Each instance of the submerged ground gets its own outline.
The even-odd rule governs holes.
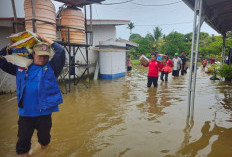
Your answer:
[[[190,123],[186,123],[188,75],[173,79],[170,75],[168,84],[159,80],[159,88],[146,88],[146,77],[147,69],[139,66],[135,66],[130,74],[123,78],[112,80],[100,80],[92,83],[92,87],[87,89],[79,83],[77,87],[72,87],[71,93],[63,96],[64,102],[60,107],[60,113],[53,113],[53,127],[51,132],[52,138],[51,143],[46,150],[41,151],[37,139],[35,131],[32,141],[32,149],[30,153],[33,157],[102,157],[173,157],[186,156],[232,157],[232,85],[222,82],[209,80],[209,76],[202,71],[198,69],[194,121]],[[0,152],[1,156],[16,156],[15,150],[15,146],[17,139],[17,119],[18,119],[15,95],[0,95]]]

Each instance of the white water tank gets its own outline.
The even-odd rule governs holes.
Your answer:
[[[126,73],[126,43],[124,43],[113,41],[103,41],[105,42],[100,42],[99,49],[100,47],[99,56],[99,60],[100,74],[100,78],[103,79],[112,79],[117,78],[124,77]]]

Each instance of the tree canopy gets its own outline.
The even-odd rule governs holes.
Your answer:
[[[141,38],[143,37],[139,34],[131,34],[129,38],[130,41],[134,41]]]
[[[131,34],[129,40],[139,44],[139,47],[137,48],[132,49],[131,52],[132,57],[137,58],[141,55],[144,54],[148,56],[153,52],[157,52],[162,54],[169,53],[172,57],[176,52],[179,53],[184,50],[186,55],[190,56],[191,51],[192,39],[192,33],[183,34],[175,31],[170,33],[167,35],[163,34],[161,29],[159,27],[155,27],[153,30],[153,34],[151,33],[147,33],[145,37],[140,36],[142,35],[136,34]],[[218,57],[221,55],[222,51],[222,36],[213,36],[215,35],[210,36],[208,33],[202,32],[200,33],[199,50],[199,56],[208,57]],[[228,32],[227,34],[226,45],[226,55],[228,54],[229,48],[232,48],[232,32]]]
[[[174,56],[174,53],[178,52],[178,53],[184,50],[184,51],[186,50],[185,39],[185,38],[184,34],[183,34],[176,32],[172,32],[166,36],[166,40],[164,44],[161,46],[160,51],[162,53],[169,53],[169,55]]]

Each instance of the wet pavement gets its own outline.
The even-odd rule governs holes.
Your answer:
[[[146,87],[147,79],[147,69],[143,67],[137,66],[124,78],[112,80],[101,80],[93,82],[91,88],[87,89],[79,83],[77,87],[72,87],[71,93],[63,96],[64,102],[60,107],[60,112],[53,114],[52,140],[48,148],[44,150],[40,150],[35,131],[32,140],[32,148],[30,152],[31,156],[36,157],[138,157],[202,157],[206,156],[211,157],[232,157],[232,85],[222,82],[209,80],[209,76],[202,71],[198,70],[195,106],[194,122],[186,123],[187,101],[187,87],[189,75],[181,76],[178,78],[173,78],[169,75],[169,83],[159,81],[157,90],[155,87],[149,88]],[[17,119],[18,119],[15,95],[0,95],[0,104],[1,108],[0,113],[0,154],[5,157],[16,156],[15,150],[15,146],[17,139]]]

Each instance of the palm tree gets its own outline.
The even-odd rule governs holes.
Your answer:
[[[132,33],[132,29],[136,27],[135,26],[134,23],[130,22],[128,25],[128,27],[127,27],[130,31],[130,36]]]
[[[153,38],[154,40],[153,47],[155,51],[159,48],[157,47],[160,47],[162,45],[163,41],[164,40],[160,40],[163,35],[162,33],[162,29],[157,26],[157,28],[156,26],[154,30],[153,28]]]
[[[157,27],[154,28],[156,29],[153,29],[154,38],[156,42],[162,37],[162,29],[157,26]]]

